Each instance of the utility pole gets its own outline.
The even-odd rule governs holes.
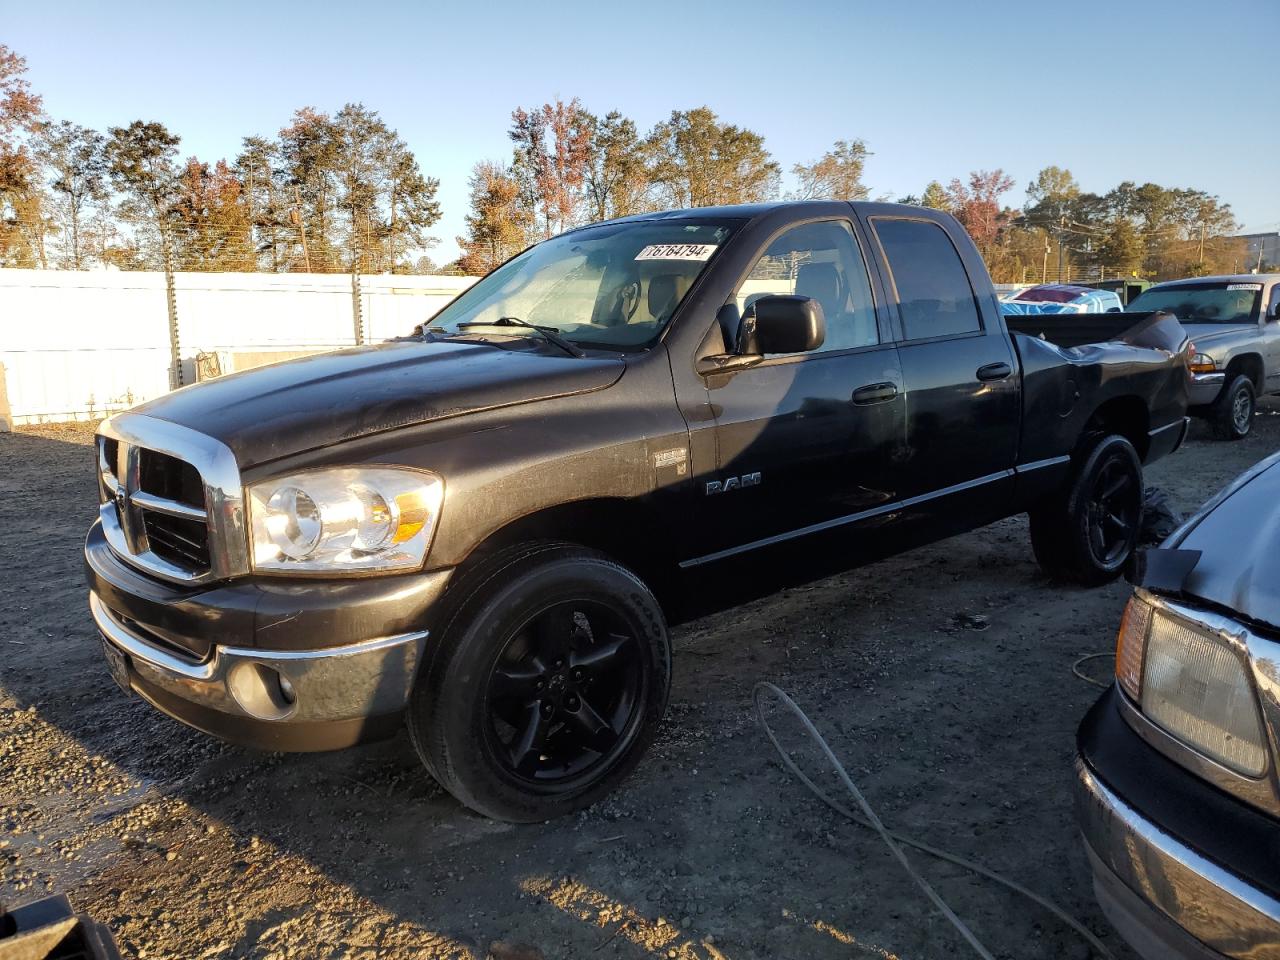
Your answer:
[[[1065,219],[1065,213],[1060,218],[1058,233],[1058,260],[1057,283],[1063,283],[1064,259],[1064,255]]]
[[[295,206],[292,212],[292,220],[298,227],[304,255],[304,261],[306,272],[311,273],[311,265],[305,227],[301,212],[300,193],[299,188],[295,185],[294,189],[295,201]]]
[[[353,223],[352,235],[351,282],[353,319],[355,344],[361,346],[364,342],[364,332],[361,289],[360,280],[360,257],[359,232],[354,223],[355,219],[355,213],[353,209],[352,218]]]
[[[153,197],[153,207],[156,213],[156,220],[159,231],[166,289],[166,297],[171,355],[171,370],[170,381],[172,389],[176,389],[184,385],[184,375],[180,344],[180,334],[176,298],[172,243],[168,228],[161,213],[161,204],[158,198]]]

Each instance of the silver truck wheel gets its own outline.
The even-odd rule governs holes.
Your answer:
[[[1212,421],[1213,432],[1219,439],[1232,440],[1241,440],[1250,432],[1255,409],[1255,389],[1249,377],[1242,374],[1236,376],[1230,381],[1214,406]]]

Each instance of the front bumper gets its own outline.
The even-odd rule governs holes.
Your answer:
[[[1130,729],[1116,709],[1114,688],[1096,705],[1081,727],[1076,787],[1076,813],[1090,859],[1098,901],[1117,930],[1145,960],[1280,957],[1280,899],[1276,895],[1271,855],[1280,825],[1248,810],[1159,755]],[[1174,822],[1204,831],[1196,845],[1167,828]],[[1131,793],[1146,792],[1148,796],[1126,798],[1104,779],[1111,771]]]
[[[448,572],[351,580],[245,580],[194,588],[161,583],[132,569],[111,552],[96,524],[86,542],[85,555],[92,615],[104,642],[104,653],[118,682],[173,718],[224,740],[269,750],[323,750],[340,748],[394,733],[411,690],[428,636],[424,623],[448,580]]]
[[[1188,395],[1188,406],[1193,407],[1205,407],[1213,404],[1222,390],[1226,376],[1225,372],[1215,372],[1211,373],[1192,374]]]

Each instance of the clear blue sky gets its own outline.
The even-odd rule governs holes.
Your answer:
[[[1222,196],[1248,230],[1280,230],[1280,0],[1011,2],[808,0],[524,2],[352,3],[229,0],[223,4],[66,2],[45,4],[0,0],[0,40],[28,59],[30,81],[52,115],[102,129],[138,118],[161,121],[183,137],[182,150],[208,160],[234,156],[244,134],[274,134],[299,106],[331,110],[357,100],[379,111],[413,148],[424,171],[441,181],[438,261],[452,257],[466,207],[468,170],[480,158],[507,158],[511,109],[578,95],[596,113],[620,108],[644,130],[674,109],[707,104],[724,119],[759,131],[782,168],[817,157],[837,139],[864,138],[873,152],[864,177],[875,194],[918,194],[930,179],[948,180],[974,169],[1002,167],[1019,183],[1005,200],[1021,205],[1026,185],[1045,164],[1068,166],[1087,190],[1104,191],[1124,179],[1199,188]]]

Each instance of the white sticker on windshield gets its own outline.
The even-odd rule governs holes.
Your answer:
[[[635,257],[635,261],[658,260],[674,260],[707,261],[715,251],[718,245],[710,244],[657,244],[646,246]]]
[[[1226,290],[1261,290],[1263,285],[1260,283],[1233,283],[1227,285]]]

